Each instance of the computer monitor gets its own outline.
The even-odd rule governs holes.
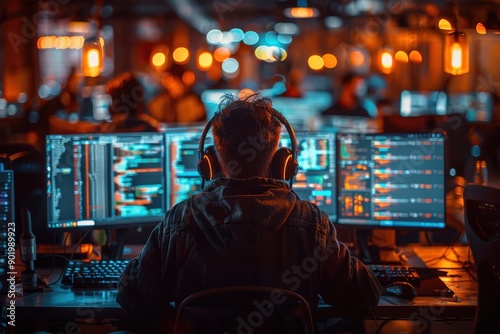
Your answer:
[[[336,217],[335,200],[336,193],[335,184],[335,135],[331,133],[297,131],[296,135],[298,143],[298,156],[299,170],[292,184],[292,189],[298,194],[299,198],[313,202],[326,212],[333,221]],[[188,128],[170,128],[166,130],[166,158],[167,162],[166,173],[166,193],[168,209],[191,196],[198,193],[202,190],[202,179],[197,170],[199,142],[204,127],[190,127]],[[289,134],[284,130],[281,135],[280,146],[291,147]],[[209,130],[205,143],[205,147],[214,143]]]
[[[293,191],[297,194],[300,199],[308,201],[317,205],[320,209],[324,210],[332,221],[336,220],[337,213],[336,206],[336,155],[335,134],[331,132],[297,131],[295,133],[298,144],[298,154],[297,158],[299,167],[292,186]],[[286,133],[282,133],[280,146],[291,147],[290,139]]]
[[[0,286],[0,295],[5,295],[7,291],[6,279],[12,271],[15,253],[12,246],[15,240],[15,223],[14,218],[15,214],[14,205],[14,172],[10,168],[10,162],[5,159],[0,158],[0,277],[1,281]]]
[[[165,133],[166,143],[166,193],[167,209],[171,209],[176,204],[198,193],[202,190],[202,179],[197,170],[199,145],[204,126],[196,126],[194,127],[189,127],[167,128]],[[205,143],[205,147],[214,143],[209,130]]]
[[[49,229],[81,229],[86,228],[99,229],[135,227],[142,225],[159,223],[166,211],[165,188],[165,148],[164,135],[160,133],[107,133],[105,134],[55,134],[46,136],[47,178],[47,223]]]
[[[437,230],[446,228],[446,197],[445,176],[446,164],[445,133],[360,134],[337,134],[337,173],[338,195],[337,199],[338,211],[337,223],[341,226],[354,227],[363,234],[367,231],[379,228],[411,230]],[[365,240],[358,240],[360,248],[366,246]]]

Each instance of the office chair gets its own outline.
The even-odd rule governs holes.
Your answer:
[[[497,309],[500,297],[500,189],[473,184],[465,185],[464,194],[464,207],[466,235],[471,249],[475,264],[477,273],[478,289],[478,300],[473,334],[492,333],[500,333],[500,314]]]
[[[263,286],[232,286],[204,290],[190,295],[179,305],[176,318],[174,334],[199,333],[274,333],[314,333],[314,327],[310,308],[307,302],[301,295],[289,290]]]

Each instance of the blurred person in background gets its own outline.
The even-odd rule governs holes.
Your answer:
[[[176,65],[171,68],[169,72],[162,74],[161,80],[164,91],[156,96],[149,102],[148,107],[152,116],[160,122],[169,124],[176,123],[184,124],[191,123],[201,123],[207,121],[207,113],[204,105],[199,95],[192,89],[192,85],[186,84],[186,74],[191,73],[185,70],[181,67]]]
[[[146,105],[144,88],[135,76],[130,72],[124,72],[109,80],[106,85],[106,93],[110,96],[111,102],[109,109],[110,120],[101,124],[99,128],[101,132],[155,132],[159,131],[159,123],[154,117],[150,116]]]
[[[340,94],[333,105],[321,112],[322,115],[327,116],[331,115],[342,116],[357,116],[375,118],[378,116],[376,105],[366,97],[367,89],[365,77],[355,72],[348,72],[342,77],[341,82]]]

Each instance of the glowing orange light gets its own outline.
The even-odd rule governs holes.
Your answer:
[[[463,74],[469,72],[469,47],[466,34],[461,33],[457,32],[453,32],[446,36],[445,44],[444,57],[444,71],[451,74],[456,75]]]
[[[308,58],[308,64],[311,69],[315,70],[319,70],[324,67],[324,62],[322,58],[318,55],[313,55]]]
[[[322,56],[323,61],[326,68],[335,68],[337,65],[338,61],[334,54],[326,54]]]
[[[230,52],[228,48],[224,47],[218,47],[214,52],[214,57],[218,62],[222,62],[226,59],[230,57]]]
[[[185,63],[188,61],[190,54],[189,50],[187,48],[183,47],[177,47],[173,52],[172,57],[174,61],[175,62],[181,64]]]
[[[255,93],[252,89],[248,88],[244,88],[240,90],[238,94],[238,98],[245,98]]]
[[[454,70],[458,70],[462,68],[463,58],[463,51],[461,45],[458,43],[453,43],[451,47],[451,65]]]
[[[91,38],[86,40],[83,46],[82,59],[82,75],[89,77],[96,77],[101,74],[104,66],[104,62],[103,39]]]
[[[212,66],[213,62],[213,58],[212,54],[206,51],[202,52],[201,52],[198,57],[198,68],[201,70],[206,70],[210,68]]]
[[[482,23],[478,23],[476,26],[476,32],[479,34],[486,34],[486,28]]]
[[[452,30],[451,24],[448,20],[444,19],[440,19],[438,25],[439,29],[444,30]]]
[[[186,86],[192,86],[194,83],[196,79],[194,72],[188,70],[184,72],[182,76],[182,80]]]
[[[410,61],[414,63],[421,63],[423,60],[423,58],[420,52],[416,50],[414,50],[410,52],[409,57]]]
[[[363,64],[365,60],[365,58],[362,52],[355,50],[349,54],[349,59],[352,64],[356,66],[359,66]]]
[[[395,60],[400,61],[398,62],[408,63],[409,59],[408,60],[408,55],[403,51],[397,51],[395,55]]]
[[[309,18],[316,17],[319,15],[319,11],[315,8],[307,7],[295,7],[291,8],[287,8],[284,10],[284,14],[286,17],[295,18]]]
[[[161,52],[158,52],[152,55],[151,62],[153,66],[160,67],[166,64],[166,56],[165,54]]]

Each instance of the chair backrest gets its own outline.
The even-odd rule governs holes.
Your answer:
[[[228,287],[216,288],[200,291],[189,296],[178,306],[174,334],[201,333],[306,333],[313,334],[315,328],[313,322],[310,308],[306,300],[299,294],[289,290],[279,288],[262,286],[232,286]]]
[[[500,298],[500,189],[473,184],[465,185],[464,194],[464,202],[465,226],[467,238],[472,252],[476,268],[478,283],[478,302],[474,329],[474,333],[500,333],[500,313],[497,309]]]

